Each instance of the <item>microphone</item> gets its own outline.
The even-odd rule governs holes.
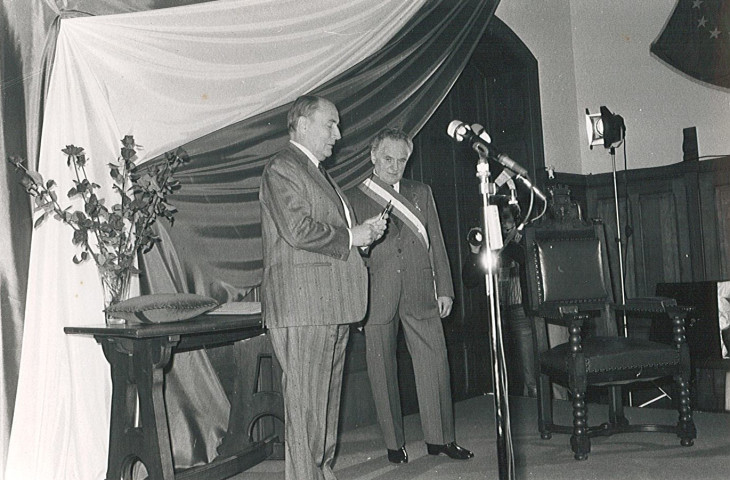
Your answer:
[[[525,177],[529,177],[527,170],[520,165],[505,154],[500,153],[496,156],[495,160],[505,167],[513,171],[517,175]],[[473,124],[471,127],[472,131],[476,134],[479,139],[487,142],[487,144],[491,145],[491,139],[481,124]]]
[[[464,141],[464,136],[468,130],[470,130],[469,126],[458,120],[454,120],[447,126],[447,134],[458,142]]]
[[[500,174],[496,178],[494,182],[497,189],[508,183],[511,183],[510,188],[514,188],[514,183],[512,179],[516,174],[508,168],[504,168]]]
[[[510,190],[510,194],[508,202],[510,204],[519,206],[517,196],[516,189],[516,185],[513,178],[517,175],[509,169],[505,167],[495,180],[495,186],[497,190],[506,184]]]
[[[480,124],[474,124],[470,126],[458,120],[453,120],[449,125],[447,129],[447,134],[458,142],[460,142],[466,139],[473,145],[479,145],[486,148],[488,155],[491,145],[491,139],[484,129]],[[505,154],[499,154],[492,157],[503,166],[513,171],[520,176],[529,177],[527,170],[514,161]],[[477,134],[473,128],[479,132]]]
[[[547,203],[546,195],[536,186],[532,184],[528,177],[522,175],[513,171],[506,166],[497,177],[494,182],[497,189],[507,184],[510,190],[510,199],[508,203],[513,204],[518,204],[516,193],[516,186],[513,179],[516,178],[520,180],[528,189],[533,191],[537,197],[541,199],[543,202]]]
[[[518,201],[516,191],[516,186],[511,177],[507,182],[506,182],[510,190],[510,198],[508,202],[508,203],[512,205],[517,205],[519,208]]]
[[[454,120],[447,126],[447,134],[453,138],[458,142],[468,139],[471,144],[477,143],[489,147],[492,143],[486,141],[480,137],[472,130],[470,126],[458,120]]]
[[[452,120],[447,128],[447,134],[458,142],[460,142],[466,139],[474,146],[478,146],[484,153],[489,154],[491,145],[491,139],[481,124],[474,124],[470,126],[458,120]],[[499,154],[492,157],[506,169],[497,177],[502,179],[499,183],[495,182],[499,188],[514,176],[521,180],[527,188],[533,191],[543,202],[547,203],[547,199],[544,193],[531,183],[527,170],[520,165],[505,154]],[[507,175],[503,178],[502,174]]]
[[[482,125],[478,124],[472,124],[470,128],[476,135],[487,143],[487,144],[491,144],[491,138]]]

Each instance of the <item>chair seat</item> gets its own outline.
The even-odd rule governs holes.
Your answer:
[[[634,377],[643,370],[652,371],[658,369],[679,366],[681,361],[679,351],[673,346],[636,338],[612,337],[595,336],[584,339],[581,344],[585,362],[586,374],[591,374],[626,371],[626,378]],[[560,372],[564,373],[568,371],[567,355],[569,344],[565,343],[548,350],[541,355],[540,360],[544,369],[554,372]]]

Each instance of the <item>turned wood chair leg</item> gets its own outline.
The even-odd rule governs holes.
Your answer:
[[[585,400],[585,391],[575,391],[573,397],[573,433],[570,440],[575,460],[586,460],[591,447],[590,437],[588,436],[587,423],[587,410]]]
[[[675,380],[679,390],[679,402],[678,406],[679,416],[679,420],[677,426],[677,435],[680,437],[682,446],[692,446],[697,435],[692,413],[690,402],[689,382],[682,376],[678,376]]]

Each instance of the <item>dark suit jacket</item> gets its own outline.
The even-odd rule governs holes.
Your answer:
[[[429,185],[403,178],[400,183],[400,193],[419,209],[426,220],[426,227],[431,247],[430,254],[415,233],[400,221],[394,211],[391,215],[386,232],[382,239],[372,245],[365,260],[370,274],[370,303],[367,321],[376,324],[385,324],[392,320],[399,306],[418,319],[439,317],[436,296],[454,297],[450,268],[434,200]],[[363,219],[379,214],[382,207],[358,189],[347,191],[358,218]]]
[[[260,192],[263,257],[262,303],[264,323],[270,327],[280,327],[353,323],[363,320],[367,304],[367,274],[363,261],[356,248],[349,248],[349,236],[340,198],[305,154],[290,142],[287,147],[275,156],[266,167],[262,176]],[[356,217],[345,199],[353,222]],[[344,194],[337,188],[343,199]]]

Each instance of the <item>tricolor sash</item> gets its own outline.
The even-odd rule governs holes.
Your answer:
[[[422,212],[413,205],[409,200],[380,179],[375,174],[370,177],[357,186],[362,192],[382,207],[384,208],[390,201],[393,208],[392,213],[396,215],[407,227],[413,231],[427,250],[430,250],[430,244]]]

